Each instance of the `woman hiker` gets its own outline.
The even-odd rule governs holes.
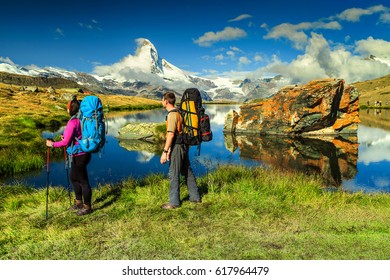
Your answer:
[[[91,203],[92,195],[92,190],[90,186],[88,177],[87,166],[91,159],[91,154],[81,151],[71,155],[71,165],[70,178],[76,198],[74,204],[70,209],[73,210],[77,210],[76,215],[84,215],[92,213]],[[71,117],[66,126],[61,141],[54,142],[51,140],[46,140],[46,146],[54,148],[69,147],[75,147],[78,143],[75,139],[81,139],[81,127],[79,119],[74,116],[78,113],[80,106],[79,101],[75,98],[67,103],[67,111]]]

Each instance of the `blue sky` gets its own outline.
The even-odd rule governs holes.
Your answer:
[[[12,0],[1,4],[0,29],[0,61],[11,61],[18,65],[54,66],[74,71],[93,73],[96,66],[113,64],[136,51],[138,38],[147,38],[154,44],[161,57],[182,69],[201,76],[216,75],[232,76],[247,73],[262,75],[266,73],[287,72],[299,79],[299,75],[319,76],[333,72],[337,75],[344,75],[352,81],[390,73],[388,65],[378,65],[364,73],[355,69],[345,74],[340,68],[345,67],[349,69],[364,67],[356,61],[370,54],[390,60],[390,0],[364,0],[293,1],[289,0],[261,1],[252,0],[230,1],[223,0],[137,1],[100,0],[36,1]]]

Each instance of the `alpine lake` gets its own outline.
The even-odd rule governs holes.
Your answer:
[[[238,111],[240,105],[221,105],[205,104],[206,113],[210,116],[213,140],[201,144],[200,150],[195,146],[190,148],[190,157],[193,170],[196,176],[203,176],[212,171],[220,165],[229,165],[260,166],[264,168],[278,168],[290,171],[298,171],[308,173],[316,173],[324,178],[325,187],[332,191],[341,189],[347,192],[359,192],[370,193],[381,192],[390,193],[390,111],[376,109],[360,110],[360,122],[357,135],[339,137],[305,138],[292,138],[276,136],[244,135],[223,134],[223,129],[225,117],[229,110],[234,109]],[[168,174],[168,164],[160,165],[161,148],[153,144],[142,141],[118,140],[118,129],[130,122],[161,122],[165,120],[166,110],[162,109],[138,112],[110,112],[106,114],[107,134],[107,141],[101,153],[93,154],[91,162],[88,166],[89,176],[91,186],[95,187],[101,184],[116,183],[129,177],[140,178],[153,173]],[[38,188],[46,188],[47,178],[46,165],[40,170],[0,179],[0,183],[10,184],[21,183]],[[49,184],[53,186],[67,186],[67,172],[63,159],[53,159],[50,164]],[[43,136],[55,133],[62,133],[63,128],[56,132],[43,132]]]

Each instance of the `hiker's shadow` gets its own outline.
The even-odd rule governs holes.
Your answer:
[[[111,205],[121,196],[121,186],[116,186],[114,187],[107,187],[101,190],[100,189],[99,196],[94,200],[94,204],[93,208],[96,210],[102,209]]]
[[[198,186],[199,193],[201,198],[207,194],[208,192],[208,190],[207,183],[199,183]],[[183,199],[183,201],[189,201],[189,195],[186,195]]]

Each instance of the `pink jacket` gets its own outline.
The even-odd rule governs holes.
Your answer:
[[[54,148],[57,148],[71,145],[72,141],[74,141],[73,145],[78,144],[78,142],[73,140],[75,140],[75,138],[80,139],[82,134],[81,133],[81,127],[80,122],[78,118],[74,118],[69,120],[63,133],[63,139],[60,141],[54,142],[53,145]],[[76,155],[86,154],[84,153],[80,153]]]

